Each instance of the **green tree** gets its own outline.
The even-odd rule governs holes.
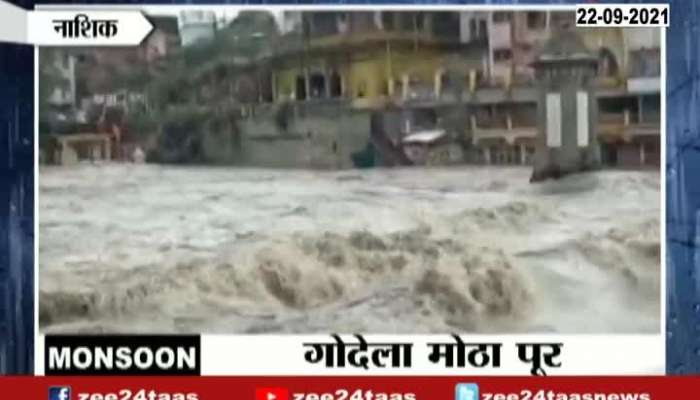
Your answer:
[[[245,11],[238,14],[236,18],[222,28],[218,30],[212,40],[200,42],[185,48],[176,56],[169,60],[167,70],[148,84],[149,97],[152,106],[158,109],[164,109],[171,105],[196,102],[197,96],[196,92],[200,87],[196,81],[203,71],[211,71],[231,63],[234,58],[254,60],[266,51],[276,46],[280,35],[276,21],[271,13],[262,11]]]

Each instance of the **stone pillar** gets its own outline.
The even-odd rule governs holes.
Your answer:
[[[645,157],[645,144],[642,140],[642,142],[640,142],[640,165],[645,165],[646,162]]]
[[[67,159],[68,153],[68,146],[65,141],[61,141],[60,150],[60,165],[67,165],[68,163]]]
[[[483,149],[485,162],[490,165],[491,163],[491,152],[490,147],[487,147]]]
[[[324,80],[324,91],[323,96],[328,99],[331,98],[331,74],[329,73],[329,69],[325,62],[324,62],[322,66],[322,72]]]
[[[409,90],[409,83],[410,83],[408,74],[403,74],[402,77],[402,99],[406,100],[408,98]]]
[[[105,159],[106,161],[110,161],[112,159],[111,146],[111,140],[107,137],[105,140],[105,150],[106,154]]]
[[[440,68],[435,72],[434,77],[434,94],[435,98],[439,99],[441,97],[442,87],[442,76],[443,72]]]
[[[527,164],[527,153],[525,144],[521,143],[520,146],[520,152],[521,164],[523,165]]]
[[[258,103],[263,103],[264,98],[263,97],[263,87],[262,78],[259,71],[256,74],[257,89],[258,95]]]
[[[274,103],[278,101],[277,83],[277,79],[276,72],[272,70],[271,77],[272,97],[272,102]]]
[[[433,31],[433,25],[432,14],[428,13],[424,13],[423,15],[424,21],[424,29],[423,31],[432,35]]]
[[[478,133],[477,129],[476,119],[474,115],[470,115],[469,119],[471,135],[472,139],[472,144],[473,146],[477,146],[478,140]]]
[[[469,89],[472,94],[476,91],[477,83],[476,81],[477,71],[473,69],[472,68],[469,72]]]
[[[324,80],[325,98],[331,98],[331,81],[330,76],[327,72],[325,73],[324,74]]]
[[[100,147],[99,143],[90,143],[90,153],[91,161],[93,161],[101,159],[100,154]]]
[[[589,51],[581,38],[573,29],[557,29],[559,32],[553,32],[552,37],[544,46],[539,58],[534,63],[536,72],[538,91],[538,133],[535,139],[535,151],[531,181],[538,181],[550,178],[558,178],[567,174],[598,168],[600,164],[600,150],[597,140],[597,103],[593,85],[598,60],[596,55]]]

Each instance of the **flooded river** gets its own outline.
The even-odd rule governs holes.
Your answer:
[[[390,333],[484,332],[655,333],[660,331],[660,175],[654,172],[602,171],[539,184],[528,184],[530,168],[463,167],[446,169],[380,169],[331,172],[112,164],[43,168],[40,173],[39,243],[40,323],[44,332],[135,332],[286,333],[337,332]]]

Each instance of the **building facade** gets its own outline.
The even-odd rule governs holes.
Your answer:
[[[180,15],[180,29],[182,42],[182,46],[186,47],[194,45],[198,42],[210,40],[214,37],[216,29],[216,15],[213,11],[194,10],[189,11],[183,11]]]
[[[390,165],[410,164],[400,145],[403,138],[428,130],[444,130],[449,141],[460,148],[461,162],[488,164],[531,164],[536,148],[538,100],[534,62],[556,29],[572,25],[574,14],[569,12],[367,12],[327,12],[287,12],[281,17],[280,28],[281,35],[263,56],[246,60],[231,56],[229,64],[216,65],[203,74],[199,100],[236,104],[241,110],[240,136],[255,136],[263,132],[268,142],[259,146],[270,148],[278,137],[283,141],[293,137],[305,138],[304,146],[319,147],[314,151],[344,154],[342,162],[319,163],[330,165],[347,165],[359,149],[354,137],[352,151],[340,149],[344,140],[333,136],[346,134],[328,124],[336,115],[353,114],[348,120],[367,131],[360,135],[378,162]],[[601,161],[608,166],[638,167],[658,164],[660,159],[660,58],[658,29],[601,28],[596,30],[575,29],[587,51],[595,57],[595,73],[591,86],[597,112],[591,142],[600,147]],[[322,135],[326,144],[316,146],[307,142]],[[278,122],[258,125],[249,120]],[[314,122],[304,121],[307,115],[315,115]],[[255,157],[245,156],[253,164]]]
[[[430,97],[433,93],[449,86],[462,86],[466,84],[469,69],[480,70],[484,69],[485,47],[485,36],[469,35],[469,25],[464,23],[460,14],[455,12],[416,13],[404,12],[314,12],[314,13],[285,13],[286,26],[296,27],[287,34],[293,44],[275,55],[274,79],[275,101],[333,98],[348,98],[378,104],[395,97],[408,98]],[[449,82],[448,76],[455,73],[462,78],[457,82]]]

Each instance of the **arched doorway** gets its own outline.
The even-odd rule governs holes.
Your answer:
[[[613,52],[607,48],[601,48],[598,55],[598,75],[602,77],[614,77],[618,76],[619,72],[619,65],[617,60]]]

